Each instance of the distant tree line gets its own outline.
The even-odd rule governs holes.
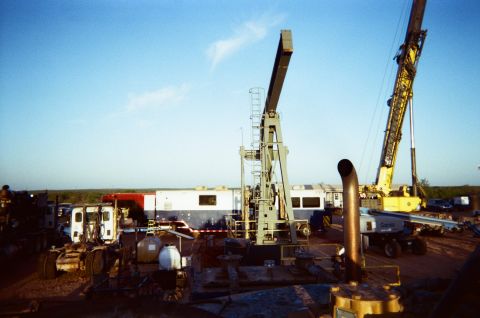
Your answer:
[[[103,195],[111,193],[127,193],[148,192],[153,191],[150,189],[84,189],[80,190],[48,190],[48,200],[54,202],[55,202],[58,196],[58,202],[61,203],[83,204],[86,203],[96,203],[100,202]],[[43,192],[45,191],[31,191],[32,193]]]
[[[471,194],[480,193],[480,186],[472,186],[468,185],[458,186],[431,186],[427,179],[421,179],[420,184],[424,190],[428,198],[450,199],[454,197],[470,195]]]

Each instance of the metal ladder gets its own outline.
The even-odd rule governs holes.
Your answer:
[[[260,129],[262,118],[263,108],[265,101],[265,90],[260,87],[254,87],[249,90],[250,95],[251,107],[251,149],[261,151],[260,143],[261,143]],[[252,180],[252,190],[256,185],[260,184],[261,172],[261,164],[260,160],[253,160],[251,168]],[[255,198],[255,191],[254,193],[254,200]]]
[[[148,221],[146,233],[147,236],[151,235],[151,236],[155,235],[155,231],[156,225],[155,220],[151,219],[148,220]]]

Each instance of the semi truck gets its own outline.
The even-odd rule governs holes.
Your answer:
[[[71,242],[67,243],[60,247],[53,246],[39,257],[38,264],[38,274],[40,278],[47,279],[53,279],[62,271],[68,272],[77,271],[82,271],[91,276],[106,272],[122,254],[119,233],[117,209],[108,204],[100,203],[96,204],[87,204],[73,207],[71,214],[70,229],[70,236]]]

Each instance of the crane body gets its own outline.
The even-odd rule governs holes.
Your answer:
[[[387,104],[390,107],[384,138],[381,156],[375,184],[361,188],[363,195],[362,206],[380,210],[410,212],[417,210],[423,203],[423,199],[417,195],[417,181],[415,163],[415,149],[412,142],[412,192],[408,186],[401,186],[398,191],[392,191],[392,184],[396,159],[402,135],[402,127],[408,105],[412,103],[413,93],[413,84],[417,69],[418,62],[421,54],[427,31],[421,29],[426,4],[426,0],[413,0],[405,41],[401,46],[396,58],[398,66],[393,93]]]

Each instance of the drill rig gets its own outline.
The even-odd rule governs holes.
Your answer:
[[[276,244],[285,239],[282,235],[289,232],[286,237],[289,243],[297,244],[297,223],[294,217],[290,189],[286,167],[286,157],[288,150],[284,145],[281,131],[279,115],[276,110],[291,56],[293,52],[291,30],[282,30],[266,100],[260,123],[260,141],[258,149],[247,150],[241,147],[240,153],[242,160],[256,160],[261,162],[260,182],[248,191],[245,186],[242,172],[242,191],[243,197],[242,218],[245,222],[246,238],[255,239],[256,245],[267,245]],[[282,175],[280,184],[275,183],[274,176],[277,161]],[[249,221],[251,213],[254,220]],[[278,210],[276,204],[278,202]]]
[[[419,187],[416,172],[415,150],[413,134],[413,111],[412,107],[413,89],[413,82],[416,74],[418,62],[420,57],[427,32],[421,28],[426,4],[426,0],[413,0],[405,41],[400,47],[396,59],[398,66],[393,93],[387,104],[390,107],[381,156],[375,184],[361,187],[361,206],[369,208],[387,211],[412,212],[418,210],[424,203],[423,195],[418,195],[423,190]],[[397,153],[402,134],[402,125],[408,105],[410,103],[411,151],[412,177],[412,187],[401,186],[398,191],[392,191],[392,181]]]

